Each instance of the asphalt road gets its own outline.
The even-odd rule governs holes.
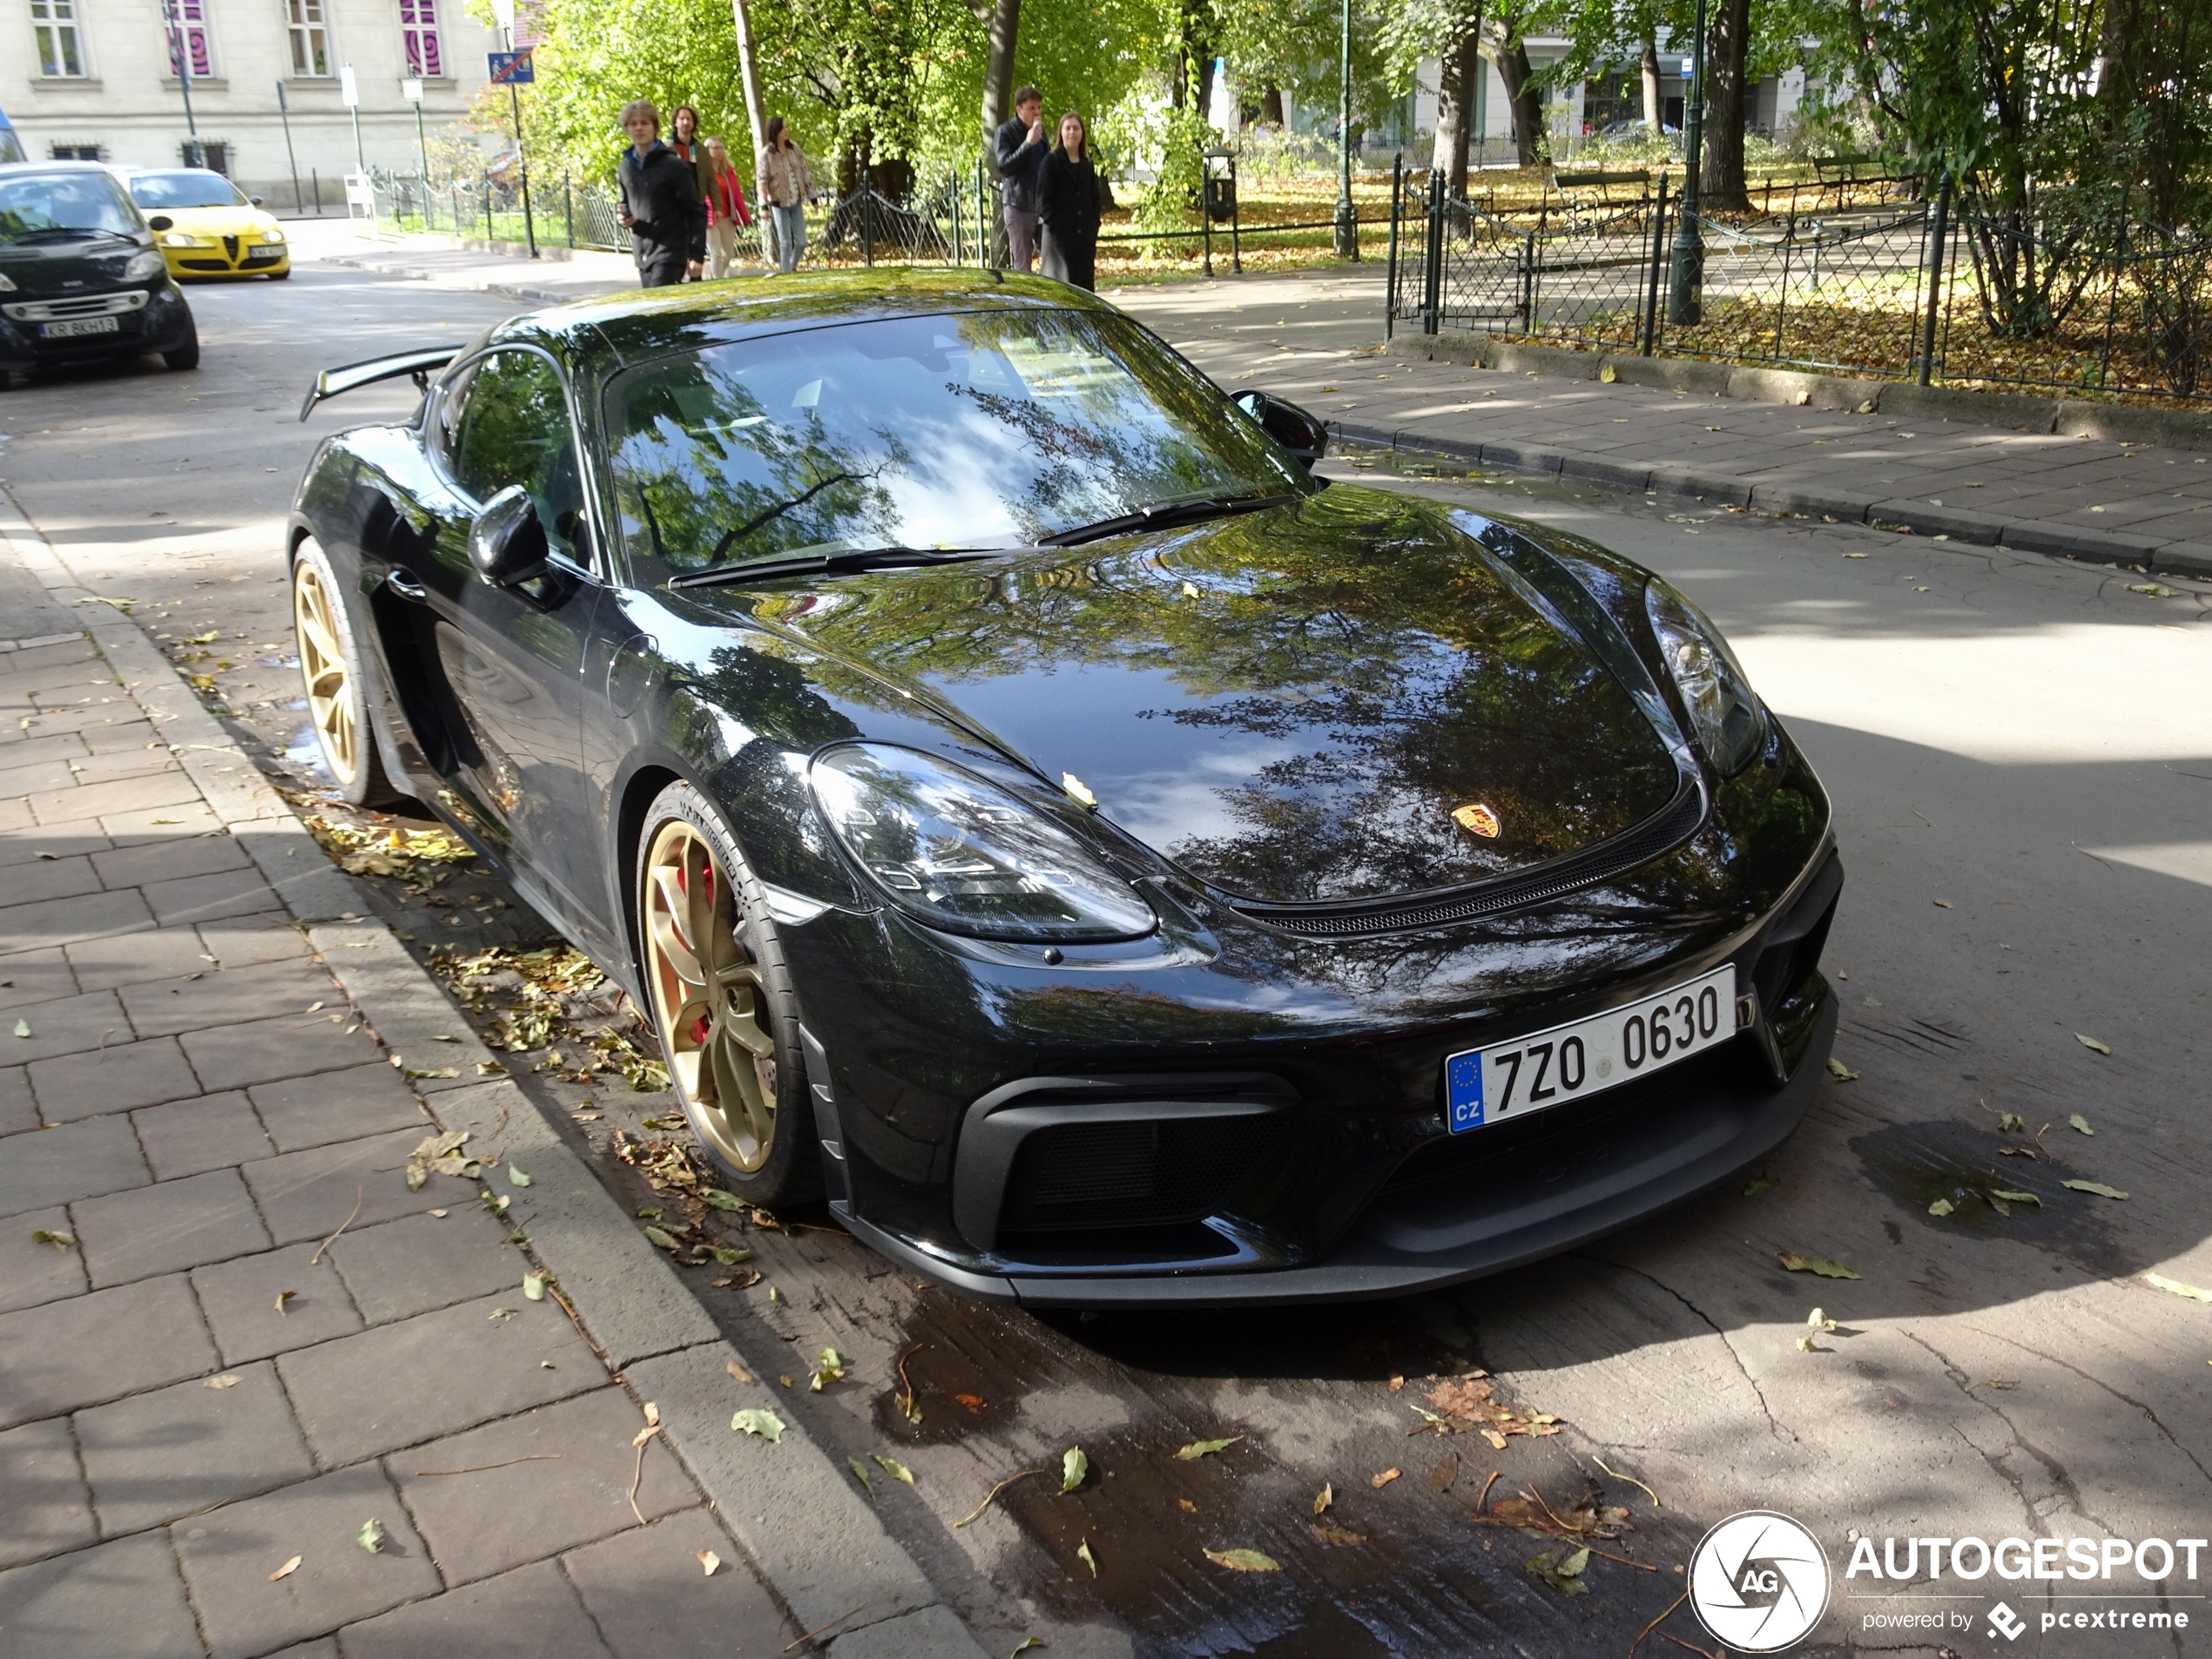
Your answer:
[[[1664,571],[1723,622],[1756,683],[1817,762],[1833,796],[1850,880],[1826,960],[1845,1007],[1837,1055],[1857,1078],[1824,1085],[1809,1123],[1758,1181],[1541,1267],[1438,1296],[1301,1315],[1037,1317],[968,1305],[908,1279],[837,1231],[753,1232],[759,1284],[698,1282],[702,1299],[750,1352],[789,1352],[793,1413],[842,1459],[880,1451],[913,1469],[913,1487],[875,1478],[886,1517],[995,1651],[1035,1634],[1055,1655],[1621,1653],[1681,1592],[1680,1566],[1706,1527],[1737,1509],[1780,1508],[1816,1528],[1841,1570],[1850,1536],[2198,1537],[2212,1532],[2212,1307],[2150,1287],[2145,1271],[2212,1286],[2211,1129],[2202,1108],[2212,995],[2203,946],[2212,918],[2212,617],[2201,596],[2143,597],[2120,573],[1855,529],[1775,521],[1352,456],[1329,473],[1573,527]],[[412,392],[371,390],[295,421],[314,368],[474,332],[511,304],[305,263],[291,283],[194,289],[205,367],[75,374],[0,395],[0,475],[83,580],[198,660],[257,753],[307,781],[278,533],[294,481],[319,433],[405,409]],[[1473,1517],[1493,1470],[1489,1501],[1528,1490],[1561,1513],[1589,1492],[1629,1513],[1568,1595],[1526,1568],[1546,1541]],[[419,943],[532,942],[543,930],[490,876],[468,874],[442,910],[381,881],[378,901]],[[1561,1420],[1554,1437],[1436,1437],[1413,1409],[1436,1383],[1482,1367],[1511,1405]],[[1847,1600],[1894,1588],[1838,1579],[1821,1637],[1835,1651],[1988,1650],[1980,1627],[1944,1638],[1861,1631],[1865,1612],[1945,1604]],[[599,1092],[602,1118],[568,1121],[626,1200],[657,1202],[608,1138],[666,1108],[666,1097]],[[2148,1652],[2144,1638],[2034,1630],[2067,1582],[2000,1586],[2032,1621],[2010,1653]],[[1242,1575],[1204,1557],[1235,1547],[1265,1550],[1288,1570]],[[824,1345],[846,1356],[848,1381],[810,1394],[804,1379]],[[1851,1281],[1784,1271],[1783,1251],[1848,1263]],[[1089,1480],[1063,1497],[1056,1474],[1069,1444],[1088,1452]],[[524,1083],[572,1114],[587,1091],[535,1076]],[[954,1526],[1001,1479],[1033,1467],[972,1525]],[[2174,1580],[2163,1607],[2205,1610],[2202,1585]],[[2200,1651],[2210,1609],[2158,1651]],[[1326,1522],[1364,1542],[1318,1535],[1312,1500],[1330,1487]],[[1175,320],[1175,296],[1147,290],[1147,320]],[[2000,1217],[1978,1191],[2033,1192]],[[1187,1442],[1233,1437],[1217,1453],[1179,1460]],[[901,1360],[920,1422],[894,1405]],[[2124,1201],[2064,1188],[2069,1178],[2107,1184]],[[1662,1629],[1710,1646],[1680,1611]]]

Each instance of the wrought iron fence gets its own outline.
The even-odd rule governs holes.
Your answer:
[[[1400,172],[1394,178],[1385,327],[1472,332],[1600,350],[1631,351],[1882,377],[2212,399],[2212,241],[2138,234],[2132,247],[2124,225],[2100,244],[2037,242],[2047,230],[2024,231],[1952,212],[1947,192],[1905,199],[1892,179],[1791,186],[1780,211],[1724,219],[1701,213],[1702,280],[1686,306],[1671,292],[1670,253],[1681,212],[1664,176],[1602,199],[1571,186],[1525,208],[1447,199],[1441,175]],[[2007,259],[2073,261],[2057,300],[2027,320],[2000,287]]]

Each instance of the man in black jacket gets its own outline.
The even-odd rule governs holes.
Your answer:
[[[621,123],[633,142],[617,165],[621,206],[617,223],[631,233],[634,254],[644,288],[673,285],[702,276],[706,248],[706,211],[694,168],[658,141],[659,117],[653,103],[640,98],[624,105]]]
[[[1012,266],[1026,273],[1032,270],[1039,239],[1039,181],[1049,143],[1042,121],[1042,96],[1035,86],[1022,86],[1015,94],[1015,117],[999,126],[995,136],[994,158],[1002,185],[1003,215]]]

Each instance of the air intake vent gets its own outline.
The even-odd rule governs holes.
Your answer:
[[[1156,1225],[1195,1221],[1217,1212],[1223,1202],[1281,1131],[1281,1116],[1270,1115],[1067,1124],[1046,1128],[1025,1138],[1018,1153],[1001,1219],[1001,1230],[1015,1232]]]

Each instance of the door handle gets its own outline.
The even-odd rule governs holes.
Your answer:
[[[387,573],[385,579],[385,586],[401,597],[412,602],[423,603],[428,599],[428,591],[421,583],[408,577],[400,570],[395,570]]]

